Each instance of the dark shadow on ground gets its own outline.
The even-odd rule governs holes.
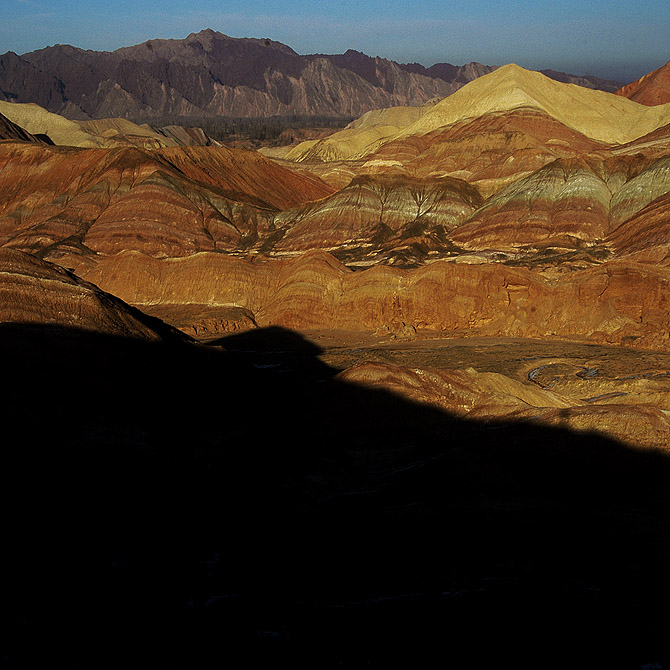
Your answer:
[[[468,422],[391,395],[342,383],[316,357],[319,350],[296,334],[279,329],[238,335],[218,341],[226,350],[184,343],[156,344],[42,326],[1,324],[2,357],[4,537],[6,599],[2,599],[5,642],[0,650],[9,667],[182,667],[195,668],[285,663],[294,667],[425,665],[434,658],[446,667],[589,667],[632,668],[667,663],[670,538],[668,523],[669,458],[634,449],[600,437],[523,424]]]

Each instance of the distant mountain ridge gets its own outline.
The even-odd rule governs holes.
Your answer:
[[[440,63],[427,68],[417,63],[403,64],[351,50],[339,55],[299,55],[287,45],[267,39],[233,38],[208,29],[179,40],[154,40],[108,52],[89,51],[66,45],[56,45],[19,56],[10,51],[0,57],[0,100],[15,102],[35,102],[50,111],[78,120],[118,117],[147,120],[168,117],[249,117],[307,115],[337,117],[356,117],[370,110],[402,105],[413,106],[451,94],[470,81],[497,68],[473,62],[463,66]],[[621,88],[622,83],[549,71],[544,73],[557,80],[612,92]]]

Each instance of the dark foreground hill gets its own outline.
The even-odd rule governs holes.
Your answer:
[[[664,456],[592,435],[521,423],[467,421],[384,392],[352,385],[317,360],[318,349],[290,331],[275,328],[231,336],[208,347],[185,343],[149,342],[38,324],[4,323],[0,329],[0,345],[6,354],[1,402],[6,414],[2,458],[7,519],[3,536],[6,584],[2,615],[6,636],[1,652],[11,667],[36,667],[48,659],[64,667],[217,667],[244,662],[311,667],[408,664],[439,661],[448,667],[491,667],[506,659],[515,667],[664,667],[667,657],[670,538],[667,525],[669,460]]]

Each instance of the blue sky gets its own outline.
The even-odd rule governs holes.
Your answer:
[[[208,27],[234,37],[267,37],[286,43],[299,53],[340,53],[350,48],[402,62],[420,62],[428,67],[438,61],[460,65],[471,61],[500,65],[513,62],[531,69],[552,68],[577,74],[590,74],[630,81],[670,60],[670,2],[666,0],[646,0],[642,3],[623,0],[516,0],[463,0],[459,2],[430,0],[336,0],[326,3],[313,0],[235,1],[135,0],[0,0],[0,54],[10,50],[19,54],[62,42],[86,49],[109,50],[157,38],[182,38]]]

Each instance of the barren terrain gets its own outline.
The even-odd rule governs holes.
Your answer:
[[[334,134],[317,133],[277,156],[212,144],[204,131],[147,127],[117,117],[76,122],[32,104],[1,103],[0,132],[0,343],[4,356],[2,473],[6,473],[8,588],[1,612],[8,639],[0,653],[20,667],[41,667],[64,658],[74,666],[217,667],[243,657],[260,666],[427,665],[438,657],[451,667],[554,667],[661,668],[668,661],[670,414],[670,104],[662,97],[668,71],[659,71],[615,96],[510,66],[469,70],[472,80],[444,99],[449,68],[422,71],[349,52],[337,58],[301,57],[277,42],[233,39],[206,30],[180,43],[163,39],[103,56],[62,46],[3,60],[13,85],[28,71],[39,91],[63,89],[43,68],[54,62],[69,76],[83,64],[106,63],[102,81],[81,80],[81,103],[128,116],[139,103],[111,82],[114,75],[135,86],[133,63],[163,64],[182,92],[147,78],[146,101],[172,113],[215,110],[246,86],[239,110],[287,108],[318,78],[353,113],[385,103]],[[289,73],[233,68],[224,56],[250,53],[281,58]],[[102,525],[113,588],[101,589],[95,538]],[[220,75],[234,71],[236,83],[207,89],[211,60],[218,53]],[[366,96],[347,99],[343,82],[363,79]],[[81,119],[83,108],[53,100],[61,112]],[[301,99],[308,108],[328,106],[320,95]]]

